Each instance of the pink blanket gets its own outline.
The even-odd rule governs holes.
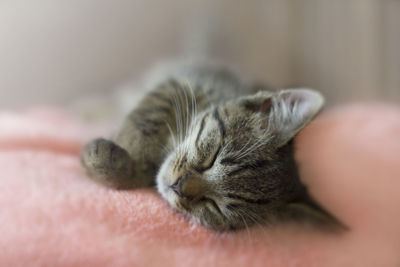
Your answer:
[[[57,110],[33,110],[20,113],[0,113],[0,266],[251,266],[400,266],[400,110],[395,107],[379,105],[358,105],[325,113],[307,127],[296,139],[298,160],[304,183],[308,185],[313,196],[351,229],[343,234],[328,233],[296,225],[283,225],[271,227],[257,227],[233,233],[216,233],[197,225],[192,225],[183,217],[172,211],[153,189],[128,191],[116,191],[101,187],[87,179],[79,163],[79,152],[84,142],[92,136],[104,135],[104,129],[90,125],[84,125],[69,115]]]

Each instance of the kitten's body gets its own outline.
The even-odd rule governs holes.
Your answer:
[[[162,196],[175,208],[203,224],[222,230],[244,227],[253,224],[265,223],[276,217],[300,216],[315,203],[310,199],[304,187],[299,180],[293,155],[293,146],[291,141],[295,134],[309,122],[322,106],[323,100],[319,94],[310,90],[286,90],[276,93],[263,91],[253,95],[252,87],[239,81],[237,77],[223,69],[213,66],[184,66],[167,73],[155,84],[150,92],[128,116],[112,141],[97,139],[88,144],[83,151],[82,160],[90,176],[97,181],[112,187],[123,189],[151,186],[156,180],[158,189]]]

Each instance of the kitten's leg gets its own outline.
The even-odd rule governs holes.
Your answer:
[[[96,181],[101,183],[109,187],[120,189],[126,189],[134,187],[140,187],[139,181],[134,180],[132,179],[134,172],[134,165],[133,161],[127,152],[122,148],[111,141],[99,138],[90,142],[84,147],[81,158],[83,166],[86,168],[88,175]],[[137,184],[132,183],[137,181]]]
[[[191,92],[187,86],[183,86],[173,80],[171,80],[162,84],[149,93],[128,116],[117,133],[113,141],[102,139],[98,139],[94,140],[85,146],[82,156],[82,162],[88,173],[91,178],[104,184],[111,187],[123,189],[145,187],[154,184],[156,174],[163,158],[165,157],[166,149],[170,146],[171,134],[173,135],[189,126],[181,123],[186,120],[186,116],[190,116],[192,109]],[[178,118],[181,124],[175,122]]]

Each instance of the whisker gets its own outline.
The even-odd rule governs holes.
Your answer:
[[[184,95],[184,103],[186,110],[186,114],[184,114],[185,126],[185,137],[189,136],[188,135],[189,121],[189,106],[187,93],[184,87],[181,86],[180,88]]]
[[[253,222],[254,224],[255,225],[262,230],[264,234],[267,234],[264,227],[262,226],[266,223],[262,220],[262,218],[257,215],[257,214],[244,211],[243,211],[245,216]]]
[[[181,116],[180,103],[179,105],[176,89],[175,87],[175,93],[171,96],[173,96],[173,103],[175,114],[175,121],[177,129],[177,134],[179,144],[180,143],[182,143],[182,123]]]
[[[221,152],[222,153],[226,153],[229,146],[234,140],[232,139],[227,142],[228,143],[223,144],[223,146]],[[224,141],[225,143],[225,138]]]
[[[260,137],[255,143],[254,143],[249,147],[238,157],[237,158],[237,159],[241,159],[242,158],[253,151],[261,142],[263,142],[264,139],[262,138],[265,136]]]
[[[252,152],[258,148],[264,145],[268,142],[269,142],[270,138],[270,134],[268,132],[267,134],[263,134],[258,140],[247,149],[243,152],[235,159],[239,160],[241,159]]]
[[[250,145],[251,139],[248,139],[248,140],[244,146],[237,152],[236,153],[237,155],[233,158],[237,159],[247,150],[249,143]]]
[[[245,230],[246,229],[249,241],[252,241],[250,234],[250,232],[248,224],[247,224],[245,219],[242,215],[238,209],[236,212],[233,212],[240,216],[245,226]]]
[[[191,134],[194,130],[194,121],[195,117],[197,114],[197,101],[195,93],[190,85],[190,84],[186,79],[186,84],[189,89],[191,96],[191,117],[190,130]]]
[[[170,133],[170,135],[172,139],[174,147],[177,147],[177,143],[175,135],[170,125],[167,121],[163,121],[165,122]]]

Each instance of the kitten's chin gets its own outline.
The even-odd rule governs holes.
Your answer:
[[[205,220],[203,219],[205,218],[200,218],[190,215],[191,221],[195,223],[200,224],[207,228],[211,229],[215,231],[221,232],[225,232],[230,231],[238,229],[228,224],[218,222],[218,223],[214,221],[212,222]]]
[[[178,196],[169,188],[170,183],[168,180],[168,176],[172,174],[170,174],[170,169],[171,161],[173,160],[174,156],[172,153],[163,163],[157,175],[156,179],[156,183],[157,189],[160,194],[169,204],[173,209],[177,211],[185,214],[189,214],[189,213],[183,206],[179,204],[179,200]]]

